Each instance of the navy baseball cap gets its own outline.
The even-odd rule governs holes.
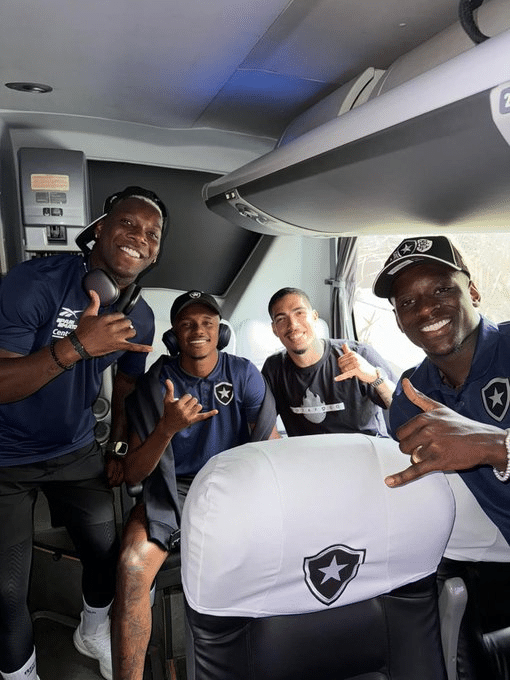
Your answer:
[[[460,253],[447,237],[443,236],[408,238],[402,241],[392,253],[386,261],[383,268],[376,277],[373,286],[373,292],[377,297],[390,299],[392,286],[395,280],[407,267],[424,262],[434,262],[443,264],[455,270],[464,272],[470,277],[469,271]]]
[[[185,293],[176,298],[171,308],[170,318],[172,325],[173,325],[176,318],[181,311],[191,304],[202,304],[208,306],[217,314],[221,317],[221,311],[219,306],[215,299],[210,295],[197,290],[192,290]]]

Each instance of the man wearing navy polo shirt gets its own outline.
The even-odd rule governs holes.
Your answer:
[[[247,359],[219,351],[228,345],[229,327],[221,321],[221,310],[214,297],[200,291],[190,291],[176,298],[170,312],[172,328],[163,336],[171,356],[162,356],[139,382],[128,403],[128,415],[134,429],[130,437],[128,453],[124,458],[124,479],[129,486],[143,482],[143,491],[125,526],[122,540],[112,621],[113,676],[115,680],[142,680],[145,656],[151,630],[150,591],[156,574],[173,546],[180,522],[180,511],[186,494],[194,476],[212,456],[252,440],[278,437],[275,426],[276,412],[270,390],[267,399],[265,383],[257,368]]]
[[[478,508],[479,520],[471,522],[470,516],[457,518],[464,526],[465,560],[471,560],[469,549],[476,549],[480,582],[486,581],[490,586],[482,600],[492,597],[496,609],[508,609],[510,520],[510,323],[494,324],[478,312],[481,296],[460,253],[445,236],[427,236],[405,239],[392,253],[374,282],[374,294],[391,302],[399,328],[416,345],[425,351],[426,357],[418,366],[405,372],[397,386],[390,409],[390,424],[393,435],[399,440],[401,450],[411,456],[411,467],[387,477],[386,483],[394,488],[435,470],[457,471],[493,524],[485,520],[486,529],[480,539],[483,515]],[[465,506],[463,499],[468,490],[457,489],[458,513],[469,512],[470,500]],[[463,576],[455,557],[444,561],[445,568]],[[459,659],[465,653],[472,656],[476,643],[473,639],[459,651]],[[478,607],[476,598],[480,593],[471,591],[467,606]],[[496,628],[509,626],[507,612]],[[483,668],[487,660],[473,660]],[[463,666],[472,662],[462,659]],[[498,587],[495,576],[500,579]]]
[[[32,513],[38,491],[45,493],[53,516],[65,523],[82,562],[84,608],[73,641],[80,653],[98,660],[101,674],[108,680],[112,677],[108,611],[114,594],[118,540],[116,536],[112,493],[107,482],[102,454],[94,436],[95,418],[91,407],[99,393],[103,371],[116,360],[117,368],[112,399],[113,432],[121,436],[124,427],[123,400],[133,388],[137,376],[144,373],[146,353],[150,351],[154,332],[154,313],[142,299],[126,314],[109,305],[102,307],[98,282],[103,280],[112,300],[129,290],[136,294],[135,279],[157,259],[166,215],[165,207],[155,194],[139,187],[130,187],[106,199],[104,214],[85,229],[86,242],[95,242],[86,255],[64,254],[24,262],[11,270],[0,287],[0,552],[0,675],[6,680],[35,680],[37,676],[32,628],[27,602],[33,536]],[[87,293],[83,284],[87,274],[102,271]],[[125,300],[129,307],[136,300]]]
[[[445,236],[406,239],[395,250],[375,280],[374,292],[377,296],[389,299],[393,306],[398,326],[413,343],[424,350],[426,357],[420,365],[405,375],[395,391],[390,410],[390,425],[400,442],[400,449],[411,456],[412,466],[387,478],[388,486],[399,486],[433,470],[461,470],[462,477],[485,511],[510,542],[510,488],[506,482],[510,477],[510,323],[494,324],[479,314],[478,309],[481,297],[460,254]],[[413,387],[421,391],[426,398],[415,393]]]

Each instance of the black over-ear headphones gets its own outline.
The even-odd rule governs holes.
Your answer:
[[[177,337],[173,329],[171,328],[163,334],[162,339],[171,357],[172,356],[177,356],[180,352]],[[229,326],[223,322],[220,322],[219,327],[219,331],[217,347],[218,350],[223,350],[228,344],[231,337],[231,330]]]
[[[121,292],[117,284],[109,274],[101,269],[94,269],[86,273],[82,281],[82,285],[87,293],[94,289],[99,296],[101,306],[108,306],[116,303],[116,311],[120,312],[127,315],[131,312],[141,296],[141,287],[135,283],[131,283]]]

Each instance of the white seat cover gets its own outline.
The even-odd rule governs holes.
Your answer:
[[[368,599],[419,579],[435,571],[449,536],[454,518],[454,500],[443,473],[434,473],[401,488],[391,489],[383,481],[385,476],[405,468],[409,463],[394,441],[357,434],[333,434],[290,438],[243,445],[213,457],[198,474],[191,486],[184,508],[182,523],[182,574],[184,591],[190,606],[199,612],[223,616],[264,616],[314,611]]]
[[[455,519],[451,534],[445,550],[445,557],[459,561],[469,561],[510,562],[510,547],[500,531],[480,506],[476,498],[457,472],[448,472],[446,476],[454,494],[456,510]]]

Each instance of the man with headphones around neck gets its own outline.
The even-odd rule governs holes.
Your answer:
[[[106,200],[104,214],[84,230],[84,242],[94,242],[92,248],[84,248],[86,256],[69,253],[26,261],[13,268],[2,282],[0,293],[0,548],[0,676],[5,680],[36,680],[37,676],[32,626],[27,604],[33,535],[32,510],[39,490],[47,497],[53,519],[66,526],[83,564],[83,610],[73,640],[80,653],[98,660],[101,674],[108,680],[112,679],[109,612],[115,589],[115,571],[118,549],[112,493],[107,481],[102,453],[94,437],[95,418],[91,408],[100,391],[103,371],[114,362],[118,362],[112,399],[113,437],[125,438],[126,423],[123,408],[125,396],[133,389],[137,376],[144,373],[146,353],[150,351],[154,332],[154,313],[142,299],[131,309],[128,316],[110,303],[121,294],[158,258],[167,209],[155,194],[139,187],[130,187]],[[98,290],[83,285],[86,272],[99,270],[116,292],[104,305]]]
[[[190,291],[176,298],[170,313],[172,327],[163,337],[171,356],[162,356],[139,381],[127,404],[129,420],[132,427],[127,455],[123,457],[124,480],[129,486],[143,482],[143,490],[124,528],[118,566],[116,595],[112,611],[112,642],[113,676],[115,680],[142,680],[146,650],[151,633],[150,590],[157,573],[176,541],[183,502],[194,476],[212,456],[253,439],[279,438],[275,427],[276,413],[272,396],[257,368],[247,359],[219,351],[227,345],[230,335],[229,327],[221,322],[221,309],[213,296],[197,291]]]

